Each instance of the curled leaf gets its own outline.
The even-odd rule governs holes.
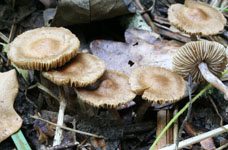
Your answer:
[[[19,130],[21,126],[23,121],[20,117],[15,111],[13,107],[14,102],[18,92],[18,87],[19,87],[15,70],[11,70],[11,71],[0,73],[0,117],[0,142],[1,142],[7,138],[18,130]]]

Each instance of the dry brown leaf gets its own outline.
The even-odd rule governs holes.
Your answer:
[[[100,139],[92,137],[90,139],[91,143],[94,147],[98,147],[102,150],[106,150],[105,141],[104,139]]]
[[[92,21],[97,20],[105,19],[129,13],[128,9],[123,0],[72,0],[66,0],[68,1],[60,0],[62,1],[58,1],[58,5],[52,24],[52,26],[66,26],[81,23],[88,23]]]
[[[200,141],[200,143],[204,150],[215,150],[216,148],[214,142],[212,138],[207,138],[207,139]]]
[[[1,142],[7,138],[18,130],[19,130],[21,126],[23,121],[20,117],[16,112],[13,107],[14,102],[18,92],[18,87],[19,87],[17,79],[16,71],[14,70],[10,70],[10,71],[2,73],[0,73],[0,117],[0,142]]]
[[[125,33],[125,37],[126,43],[113,41],[100,40],[96,40],[91,42],[90,46],[92,53],[105,61],[107,69],[117,70],[122,71],[130,75],[131,70],[139,66],[147,65],[151,65],[163,67],[168,69],[172,69],[172,60],[173,56],[176,52],[176,51],[181,45],[180,43],[173,41],[159,39],[159,35],[155,33],[148,31],[136,29],[128,29]]]

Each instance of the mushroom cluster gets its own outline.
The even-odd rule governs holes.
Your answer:
[[[128,82],[128,76],[122,72],[110,70],[105,71],[105,62],[96,56],[86,53],[78,53],[80,43],[77,37],[68,30],[64,28],[48,27],[43,27],[28,31],[27,31],[15,38],[15,39],[10,45],[8,55],[11,61],[19,67],[19,68],[44,71],[41,74],[59,87],[59,96],[60,104],[57,125],[63,125],[63,118],[65,109],[68,101],[65,99],[63,85],[70,85],[75,87],[75,90],[80,100],[93,106],[106,108],[113,114],[116,119],[118,124],[121,124],[121,120],[116,108],[121,105],[127,103],[133,99],[137,95],[130,90],[130,86]],[[61,129],[57,126],[53,146],[61,144],[61,139],[62,133]],[[94,89],[87,90],[84,88],[92,85],[98,81],[99,85]]]
[[[58,86],[60,90],[60,106],[58,120],[58,125],[63,125],[63,117],[67,101],[64,96],[63,85],[69,85],[74,86],[74,90],[80,100],[88,104],[98,108],[106,108],[113,114],[118,124],[122,124],[120,116],[116,108],[133,100],[138,95],[142,95],[142,99],[148,104],[148,107],[141,106],[138,110],[137,117],[141,119],[147,108],[153,103],[161,104],[177,102],[185,95],[186,87],[184,79],[188,79],[189,74],[193,77],[193,81],[200,82],[206,80],[224,93],[228,99],[228,89],[217,77],[221,75],[225,68],[227,63],[226,52],[224,46],[215,42],[204,41],[192,42],[186,44],[179,49],[173,59],[173,71],[164,68],[152,66],[141,66],[132,71],[130,78],[123,72],[112,70],[106,70],[105,62],[99,58],[91,54],[85,53],[78,53],[80,43],[77,37],[68,30],[64,28],[47,27],[40,28],[28,31],[20,35],[10,44],[8,54],[9,58],[14,64],[23,69],[41,70],[43,76]],[[224,28],[226,21],[223,15],[214,8],[210,8],[208,5],[201,2],[186,1],[184,5],[178,4],[172,5],[169,9],[169,21],[181,30],[193,36],[198,35],[207,36],[216,34]],[[61,129],[58,127],[55,135],[54,146],[61,144]],[[98,86],[92,89],[84,88],[92,85],[98,81],[99,80]]]

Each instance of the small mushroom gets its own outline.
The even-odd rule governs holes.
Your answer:
[[[142,99],[146,100],[147,102],[148,103],[144,103],[144,105],[140,107],[137,113],[137,121],[141,120],[143,115],[147,109],[150,105],[150,103],[156,103],[161,104],[177,102],[179,100],[184,96],[186,88],[184,79],[175,72],[173,72],[170,70],[164,68],[152,66],[142,66],[132,71],[129,80],[132,91],[133,91],[138,95],[142,95]]]
[[[222,13],[215,8],[214,8],[206,3],[189,0],[186,0],[184,5],[180,4],[172,4],[168,10],[168,18],[171,23],[172,24],[180,30],[185,32],[186,33],[191,35],[191,40],[196,40],[196,35],[207,36],[218,34],[219,32],[223,30],[223,29],[226,24],[226,20]]]
[[[73,34],[67,29],[63,28],[51,27],[43,27],[27,31],[16,37],[12,43],[10,43],[9,48],[8,55],[11,61],[17,66],[22,69],[47,70],[54,68],[59,67],[63,65],[76,55],[79,48],[80,43],[77,37]]]
[[[103,107],[104,108],[108,108],[109,112],[113,114],[117,122],[117,124],[122,124],[118,111],[114,108],[116,108],[121,105],[125,104],[134,99],[136,95],[130,90],[130,86],[128,82],[128,77],[125,73],[118,71],[111,70],[107,70],[101,78],[100,80],[101,82],[98,88],[94,90],[88,90],[81,88],[79,88],[75,89],[75,90],[78,95],[80,99],[93,106],[99,108]]]
[[[184,96],[186,89],[185,83],[184,79],[175,72],[173,72],[170,70],[164,68],[152,66],[141,66],[133,71],[130,76],[129,83],[130,81],[131,88],[136,94],[141,95],[142,95],[142,100],[143,98],[146,102],[138,108],[136,121],[138,122],[142,120],[144,114],[150,105],[151,103],[155,103],[160,104],[177,102],[179,100]],[[161,130],[160,128],[166,126],[168,117],[167,118],[168,110],[159,110],[157,113],[157,129],[156,131],[158,136]],[[158,148],[158,150],[162,144],[163,146],[173,141],[166,140],[164,142],[163,140],[161,145],[159,143]]]
[[[75,86],[76,87],[84,87],[90,85],[94,83],[104,74],[105,70],[105,62],[96,56],[86,53],[79,53],[78,55],[69,62],[63,66],[54,70],[49,71],[47,72],[43,72],[43,76],[48,79],[54,83],[58,85],[65,85],[70,83],[70,84]]]
[[[60,86],[68,84],[74,85],[79,87],[83,87],[92,84],[98,80],[103,74],[105,71],[105,62],[97,57],[90,54],[83,53],[79,53],[76,57],[69,62],[63,66],[54,70],[42,73],[44,77],[48,79],[54,83]],[[58,125],[63,125],[63,118],[66,105],[66,101],[64,95],[63,88],[59,87],[60,91],[60,95],[62,96],[60,103],[58,118]],[[54,138],[54,142],[53,146],[58,145],[62,142],[61,141],[62,132],[60,128],[56,128],[56,133]]]
[[[194,81],[198,83],[205,80],[224,93],[225,97],[228,98],[228,89],[218,78],[225,69],[227,64],[226,51],[225,47],[222,45],[216,42],[204,41],[198,41],[196,42],[190,42],[179,48],[176,54],[173,59],[173,68],[178,74],[182,76],[187,80],[189,75],[191,75],[193,80]]]

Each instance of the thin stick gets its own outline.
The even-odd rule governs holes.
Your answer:
[[[155,33],[158,33],[157,27],[155,26],[150,17],[147,13],[143,13],[145,14],[142,14],[142,16],[147,24],[150,26]],[[138,6],[141,11],[144,11],[144,7],[142,5],[139,0],[135,0],[136,5]]]
[[[225,144],[216,149],[217,150],[224,150],[227,146],[228,148],[228,143]]]
[[[63,126],[64,120],[64,113],[66,108],[67,102],[64,95],[63,87],[58,86],[60,87],[58,87],[59,91],[60,99],[59,111],[57,120],[57,124],[61,126]],[[54,138],[53,145],[54,146],[60,145],[62,140],[62,132],[63,132],[61,128],[60,127],[56,127],[55,134]]]
[[[209,99],[213,106],[215,110],[217,115],[219,116],[220,120],[220,125],[222,128],[223,124],[223,119],[216,106],[216,105],[213,100],[211,96],[209,94],[208,98],[209,96]]]
[[[9,41],[8,37],[6,37],[1,31],[0,33],[0,37],[5,43],[9,43]]]
[[[90,136],[98,138],[103,138],[105,137],[94,134],[78,130],[63,126],[61,126],[57,124],[41,118],[37,116],[29,116],[34,119],[35,119],[48,123],[57,127],[59,127],[66,130],[77,133],[84,135]]]
[[[191,96],[192,90],[192,77],[193,76],[189,75],[189,80],[188,78],[189,85],[188,83],[189,98],[189,105],[187,114],[180,128],[178,136],[176,140],[176,150],[178,150],[178,147],[179,141],[181,137],[181,135],[186,123],[188,120],[190,116],[192,107],[192,94]]]
[[[75,147],[77,146],[77,148],[79,144],[80,146],[80,143],[78,142],[74,142],[72,143],[68,143],[61,145],[54,146],[52,147],[48,147],[47,150],[57,150],[62,149],[60,150],[65,149]]]
[[[215,110],[217,115],[219,116],[220,120],[220,126],[223,127],[223,119],[216,106],[216,105],[210,95],[209,98],[209,99],[213,106]],[[227,130],[226,131],[228,134],[228,130],[225,129],[223,130]]]
[[[188,139],[180,142],[179,145],[178,149],[185,148],[183,147],[189,146],[193,144],[197,143],[205,139],[219,135],[225,133],[226,131],[227,130],[228,130],[228,124],[224,126],[210,131],[199,135]],[[173,144],[167,147],[162,148],[159,150],[175,150],[175,144]],[[226,130],[225,130],[223,129],[227,129]]]
[[[178,136],[178,120],[179,119],[175,120],[173,128],[173,140],[176,141]],[[178,106],[176,106],[173,113],[173,117],[174,115],[175,117],[178,112]]]

